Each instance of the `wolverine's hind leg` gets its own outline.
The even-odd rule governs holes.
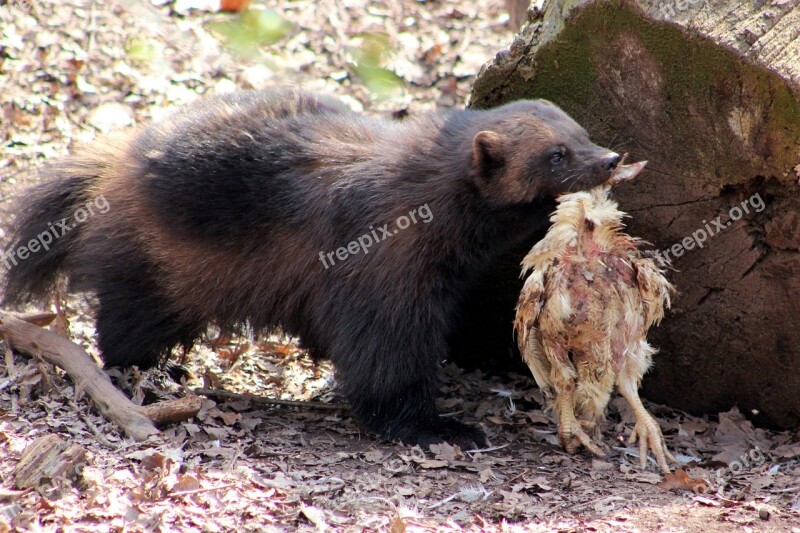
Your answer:
[[[165,303],[163,299],[151,293],[144,293],[129,286],[116,293],[107,292],[98,295],[99,301],[96,322],[99,347],[106,367],[121,366],[135,366],[146,368],[154,366],[167,357],[171,349],[177,345],[191,346],[196,338],[202,333],[202,325],[197,323],[189,324],[181,320],[178,315],[165,311]]]
[[[188,320],[175,311],[170,301],[160,294],[146,262],[133,261],[129,256],[125,263],[117,262],[114,267],[102,273],[95,287],[98,300],[96,323],[99,347],[106,367],[123,366],[151,367],[164,360],[176,345],[191,346],[206,325],[199,320]]]

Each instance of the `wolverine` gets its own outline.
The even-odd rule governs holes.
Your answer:
[[[463,303],[481,277],[509,250],[530,247],[545,227],[557,193],[591,188],[607,180],[620,156],[591,142],[586,131],[556,106],[544,100],[521,100],[494,109],[437,111],[399,121],[361,115],[334,99],[291,88],[208,96],[179,110],[166,119],[119,138],[100,140],[44,167],[43,180],[23,197],[6,246],[3,303],[14,306],[47,297],[61,275],[68,277],[70,290],[94,293],[97,341],[106,366],[152,366],[166,359],[175,347],[188,347],[212,324],[229,332],[248,327],[263,333],[278,328],[299,338],[312,357],[331,359],[339,385],[360,425],[388,439],[427,446],[444,440],[470,449],[488,444],[483,431],[437,414],[438,365],[452,357],[450,346],[463,322]],[[365,234],[381,238],[363,250],[354,246]]]

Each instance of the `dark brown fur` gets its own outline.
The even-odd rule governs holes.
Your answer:
[[[437,366],[450,355],[448,347],[458,335],[465,296],[502,254],[531,243],[533,236],[545,226],[555,192],[594,186],[606,179],[617,157],[590,142],[585,131],[551,103],[525,100],[490,111],[461,110],[431,114],[397,123],[355,114],[336,101],[297,91],[239,93],[206,99],[121,141],[96,144],[50,167],[51,178],[33,191],[23,205],[7,251],[14,251],[47,229],[47,222],[70,217],[77,207],[102,196],[111,208],[95,214],[53,243],[49,250],[11,264],[5,280],[5,303],[20,303],[47,294],[60,271],[69,275],[73,288],[96,293],[99,346],[107,365],[154,365],[178,344],[190,345],[210,322],[230,331],[248,325],[262,332],[279,326],[298,337],[314,356],[330,358],[357,420],[386,437],[425,445],[445,439],[468,446],[486,442],[481,431],[436,415]],[[426,204],[432,215],[430,222],[413,224],[369,249],[325,268],[319,257]]]

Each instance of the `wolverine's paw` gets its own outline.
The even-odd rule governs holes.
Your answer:
[[[427,424],[421,425],[413,431],[409,431],[398,439],[405,444],[412,445],[418,445],[425,449],[429,449],[431,445],[446,442],[452,445],[457,445],[464,451],[489,447],[489,442],[483,431],[476,427],[464,424],[455,420],[443,419],[438,419]]]
[[[163,369],[169,377],[177,383],[180,383],[194,379],[194,376],[185,365],[167,362],[163,364]]]

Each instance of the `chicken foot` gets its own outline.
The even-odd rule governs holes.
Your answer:
[[[569,453],[575,454],[581,444],[596,456],[606,456],[600,447],[596,445],[584,430],[594,430],[596,426],[594,422],[582,420],[578,420],[575,415],[575,389],[573,387],[568,390],[560,391],[555,400],[556,411],[559,417],[557,434],[562,447]]]
[[[638,439],[639,444],[640,466],[645,469],[649,449],[652,451],[662,472],[666,474],[671,472],[666,459],[678,465],[678,462],[668,450],[662,433],[658,423],[645,408],[636,390],[631,391],[629,387],[620,386],[619,391],[629,404],[634,412],[637,420],[629,439],[629,444],[635,444]]]

